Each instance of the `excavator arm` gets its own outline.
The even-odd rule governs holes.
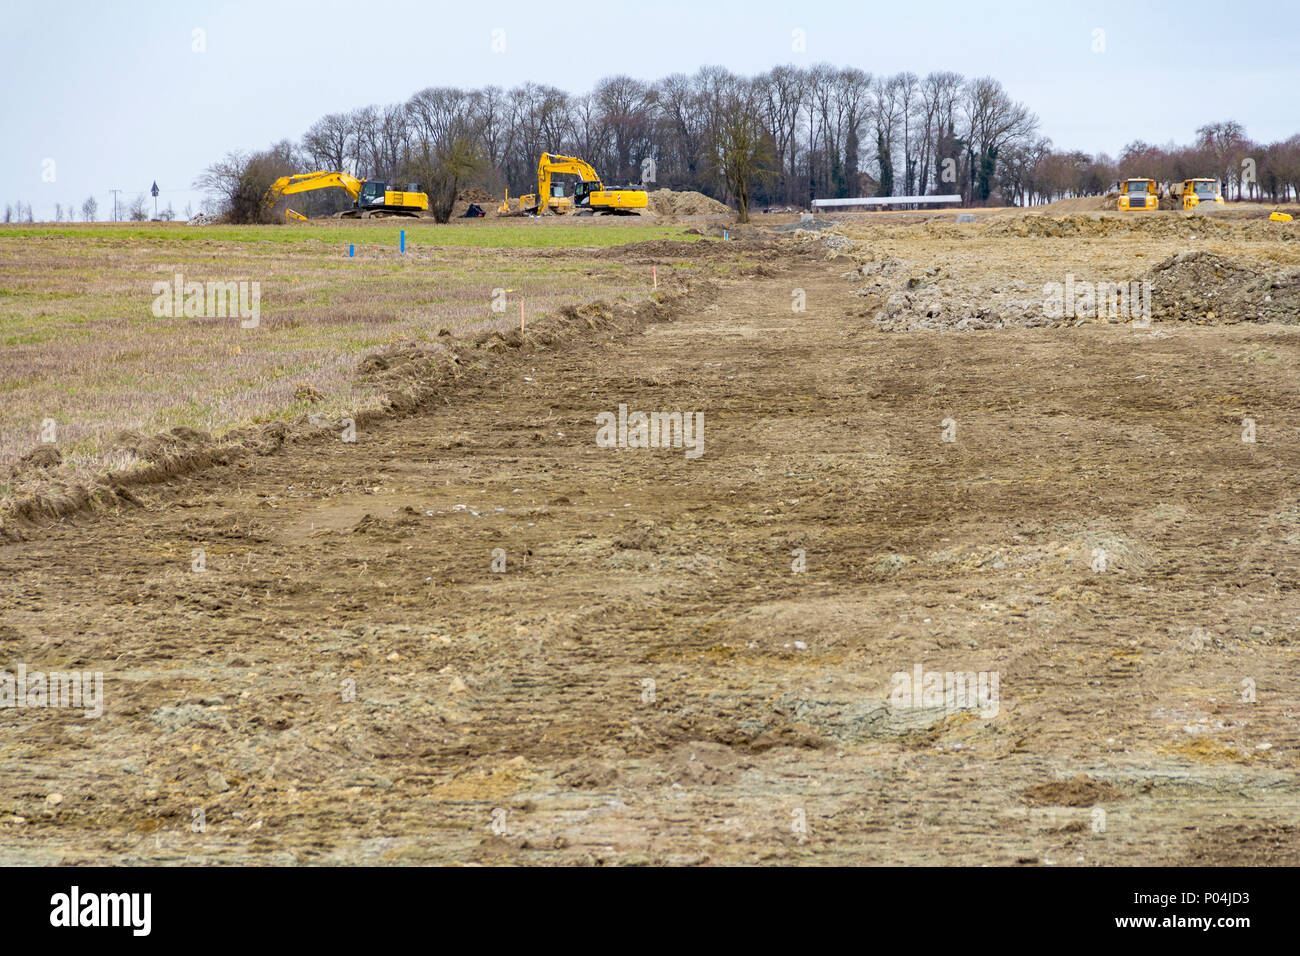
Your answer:
[[[283,196],[324,188],[337,187],[344,189],[354,201],[360,196],[363,181],[344,172],[318,171],[313,173],[298,174],[282,177],[271,184],[263,198],[264,205],[272,206]]]
[[[551,176],[557,173],[568,173],[576,175],[585,183],[596,183],[595,188],[600,189],[600,179],[593,167],[588,163],[576,157],[542,153],[539,159],[537,179],[538,183],[537,210],[539,214],[545,212],[551,199]]]

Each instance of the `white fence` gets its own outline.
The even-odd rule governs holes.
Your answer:
[[[959,195],[947,195],[917,196],[902,196],[859,198],[817,199],[812,201],[813,209],[824,209],[842,207],[874,207],[912,204],[921,205],[938,205],[960,203],[963,198]]]

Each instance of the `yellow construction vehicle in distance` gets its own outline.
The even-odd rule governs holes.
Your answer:
[[[1224,201],[1218,187],[1218,180],[1210,178],[1192,178],[1184,181],[1180,184],[1171,184],[1170,192],[1175,199],[1181,199],[1181,206],[1184,211],[1190,211],[1204,204],[1223,206]]]
[[[591,165],[580,158],[544,153],[539,158],[537,178],[537,193],[519,197],[520,210],[541,215],[546,213],[565,214],[574,211],[579,213],[637,214],[649,204],[645,190],[638,187],[605,188],[599,176]],[[565,183],[551,181],[556,174],[574,174],[579,180],[572,184],[572,195],[566,195]],[[508,193],[501,209],[509,211]]]
[[[1158,208],[1159,196],[1156,180],[1137,178],[1125,179],[1121,184],[1120,193],[1117,203],[1117,211],[1154,210]]]
[[[353,200],[353,209],[334,214],[337,218],[381,218],[385,216],[400,216],[415,217],[428,212],[428,197],[413,184],[405,191],[391,191],[385,181],[359,179],[343,172],[318,171],[281,177],[269,186],[262,200],[265,206],[274,206],[284,196],[314,190],[335,187],[344,189]]]

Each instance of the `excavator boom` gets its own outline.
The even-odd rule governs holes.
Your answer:
[[[363,181],[346,173],[329,171],[318,171],[310,173],[298,174],[282,177],[271,184],[264,196],[263,201],[265,205],[273,205],[283,196],[319,189],[335,187],[343,188],[353,200],[357,199],[361,192]]]

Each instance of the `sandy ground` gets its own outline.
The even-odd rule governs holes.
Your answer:
[[[0,608],[7,660],[46,670],[103,670],[106,711],[95,721],[61,710],[0,710],[0,863],[377,863],[1300,864],[1300,684],[1296,656],[1300,606],[1300,341],[1293,326],[1104,323],[962,332],[881,330],[874,321],[894,286],[864,289],[862,264],[896,252],[922,267],[945,266],[943,249],[884,237],[843,254],[784,257],[732,247],[764,268],[696,288],[686,308],[644,311],[644,329],[553,351],[513,350],[416,414],[368,424],[351,443],[325,438],[136,491],[141,506],[63,519],[0,549]],[[704,451],[597,447],[597,414],[629,409],[704,413]],[[922,671],[997,674],[997,706],[984,710],[891,698],[895,675]],[[1256,442],[1243,442],[1243,417],[1256,422]]]

